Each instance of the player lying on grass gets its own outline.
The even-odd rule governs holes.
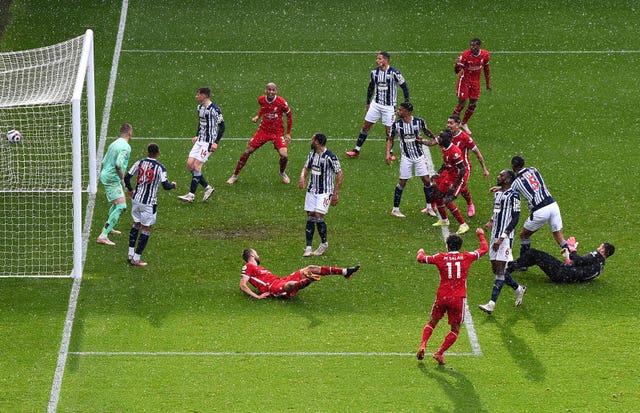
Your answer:
[[[246,263],[242,268],[240,280],[240,289],[253,298],[261,299],[269,296],[281,298],[291,298],[300,290],[308,286],[314,281],[319,281],[323,275],[342,275],[348,279],[357,271],[360,269],[360,265],[346,268],[310,265],[302,269],[300,269],[285,277],[278,277],[265,268],[260,265],[260,258],[257,252],[253,249],[245,249],[243,252],[243,259]],[[251,284],[259,293],[257,293],[247,284]]]
[[[507,271],[515,271],[523,267],[528,267],[534,265],[538,265],[553,282],[560,283],[570,283],[591,281],[600,275],[604,268],[606,259],[615,253],[615,247],[607,242],[602,243],[596,250],[582,256],[577,253],[577,243],[573,236],[567,240],[568,248],[563,248],[562,253],[565,259],[564,263],[546,252],[531,248],[519,257],[519,259],[510,263],[507,267]]]

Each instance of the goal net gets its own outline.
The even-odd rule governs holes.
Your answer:
[[[52,46],[24,51],[0,53],[0,206],[2,217],[0,224],[0,277],[42,276],[53,277],[80,276],[82,269],[83,246],[82,237],[83,214],[82,205],[84,191],[96,196],[95,106],[93,68],[93,32],[89,29],[84,35]],[[21,133],[21,141],[10,140],[7,133],[14,129]]]

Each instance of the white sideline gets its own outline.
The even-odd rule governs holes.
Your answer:
[[[57,409],[65,367],[69,351],[71,336],[82,278],[82,271],[74,280],[69,299],[69,303],[65,320],[61,343],[58,354],[58,358],[47,409],[48,413],[55,413]],[[96,156],[97,159],[102,159],[106,139],[106,135],[110,114],[110,109],[112,104],[119,59],[121,52],[128,6],[128,0],[122,0],[122,6],[120,20],[107,93],[100,134],[100,141]],[[87,204],[83,233],[83,266],[86,259],[86,254],[92,219],[95,202],[95,195],[89,194]]]
[[[326,50],[311,50],[307,51],[301,50],[292,50],[290,51],[282,50],[180,50],[144,49],[123,49],[122,53],[145,53],[160,54],[164,53],[183,54],[266,54],[270,55],[279,54],[284,54],[293,55],[298,54],[303,55],[307,54],[316,55],[320,54],[335,55],[351,55],[360,54],[375,55],[380,51],[342,51],[336,50],[332,51]],[[491,55],[500,54],[599,54],[639,54],[640,50],[540,50],[530,50],[518,51],[504,50],[502,51],[499,50],[495,51],[491,51]],[[449,54],[459,54],[461,51],[416,51],[405,50],[401,51],[390,51],[388,52],[395,55],[402,54],[430,55]]]
[[[308,356],[335,357],[415,357],[415,353],[397,352],[305,352],[301,351],[281,352],[231,352],[227,351],[215,352],[174,352],[170,351],[158,352],[138,352],[134,351],[112,352],[100,352],[84,351],[82,352],[69,352],[73,355],[86,356],[148,356],[152,357],[169,356],[194,356],[217,357],[240,356],[263,356],[267,357],[274,356],[278,357],[283,356],[299,356],[303,357]],[[474,352],[466,353],[446,352],[447,356],[476,356],[483,355]]]

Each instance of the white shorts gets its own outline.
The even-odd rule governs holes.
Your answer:
[[[132,201],[132,207],[131,214],[134,222],[142,224],[144,226],[151,226],[155,224],[156,220],[157,211],[157,207],[153,205],[144,204],[136,201]]]
[[[371,102],[368,110],[365,116],[365,120],[371,123],[375,123],[382,118],[383,125],[391,127],[395,119],[395,108],[392,106],[381,105],[374,102]]]
[[[316,212],[321,214],[326,215],[328,211],[330,206],[331,198],[332,194],[314,194],[310,192],[306,192],[304,210],[308,212]]]
[[[415,171],[415,176],[420,177],[427,175],[431,175],[429,172],[426,161],[424,155],[416,159],[412,159],[406,156],[402,156],[400,161],[399,172],[399,179],[409,179],[413,176],[411,172]]]
[[[543,227],[547,223],[550,225],[552,233],[561,230],[563,226],[562,220],[558,204],[555,202],[539,209],[527,218],[524,224],[524,228],[532,232],[536,231]]]
[[[489,248],[489,257],[491,261],[498,261],[509,262],[513,261],[512,249],[513,241],[511,238],[504,238],[497,252],[493,248],[494,244],[498,238],[492,238]]]
[[[189,154],[189,158],[194,158],[203,163],[207,161],[210,154],[209,149],[210,143],[197,141],[193,146]]]

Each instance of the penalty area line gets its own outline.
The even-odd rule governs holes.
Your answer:
[[[407,356],[415,357],[415,353],[397,352],[316,352],[302,351],[298,352],[294,351],[290,352],[212,352],[175,352],[171,351],[157,352],[112,352],[78,351],[76,352],[69,352],[70,355],[83,356],[102,356],[106,357],[121,356],[144,356],[157,357],[176,356],[221,357],[231,357],[256,356],[271,357],[294,356],[305,357],[309,356],[328,357],[409,357]],[[457,356],[461,357],[476,356],[483,355],[475,352],[469,353],[446,352],[446,356]]]

